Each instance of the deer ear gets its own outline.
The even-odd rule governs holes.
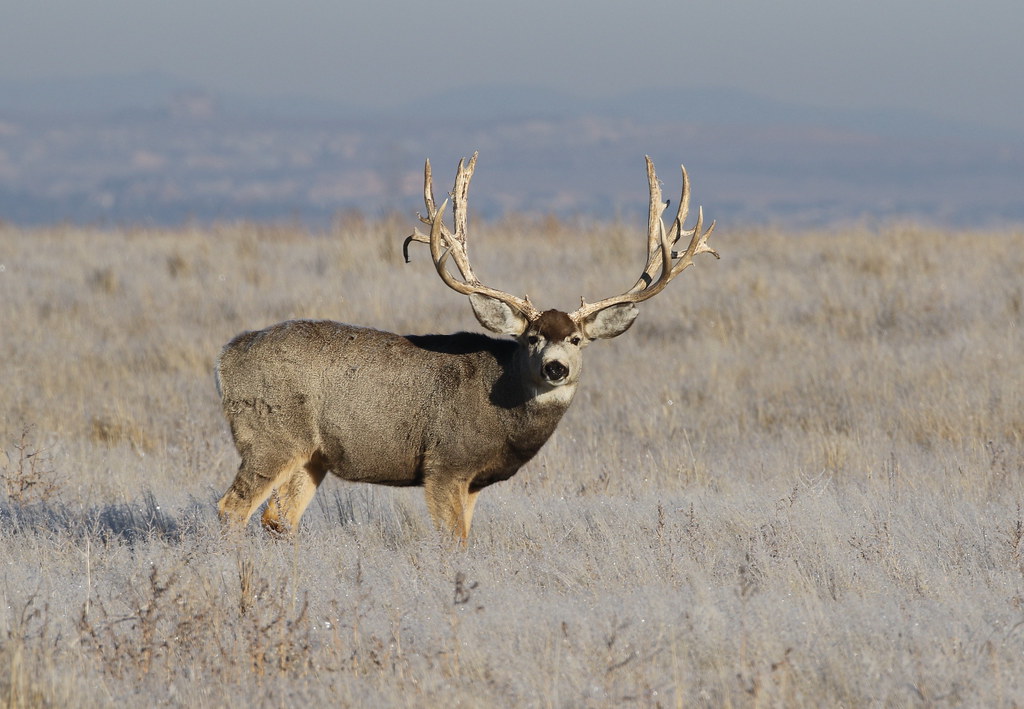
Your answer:
[[[635,305],[631,303],[620,303],[596,312],[589,316],[582,324],[583,333],[590,339],[607,338],[613,338],[625,332],[633,323],[639,312]]]
[[[474,314],[482,326],[495,333],[516,336],[522,335],[529,323],[526,317],[503,302],[487,296],[476,293],[471,293],[469,298]]]

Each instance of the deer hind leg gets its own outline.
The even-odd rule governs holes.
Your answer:
[[[429,513],[437,529],[448,531],[453,537],[458,536],[465,547],[468,538],[473,510],[478,493],[469,493],[469,480],[437,476],[427,476],[424,481],[425,495]]]
[[[463,544],[465,545],[469,532],[474,511],[475,506],[480,490],[467,493],[463,509],[463,517],[464,527]]]
[[[267,498],[273,489],[288,480],[297,466],[303,461],[278,455],[262,455],[247,451],[244,455],[239,470],[230,488],[220,500],[218,506],[220,518],[225,524],[237,528],[242,528],[255,511]]]
[[[317,452],[312,458],[294,470],[286,481],[277,487],[276,494],[271,495],[270,499],[260,521],[267,530],[281,534],[291,533],[297,530],[302,516],[325,477],[328,469],[325,459]]]

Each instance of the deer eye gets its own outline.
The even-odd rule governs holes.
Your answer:
[[[539,342],[539,337],[535,335],[531,335],[527,337],[527,342],[532,345],[533,344],[537,344],[535,343]]]
[[[578,336],[574,336],[570,339],[570,343],[575,346],[577,346],[581,343],[581,338]]]

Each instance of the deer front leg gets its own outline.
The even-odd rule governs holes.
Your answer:
[[[446,476],[442,474],[428,475],[423,482],[428,509],[435,526],[439,529],[448,531],[453,537],[458,536],[464,547],[467,543],[473,511],[478,493],[469,493],[469,480],[465,478]]]

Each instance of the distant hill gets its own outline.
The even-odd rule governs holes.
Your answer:
[[[642,155],[654,157],[668,196],[678,191],[678,164],[685,161],[694,183],[694,196],[723,224],[821,225],[853,220],[914,219],[957,227],[1024,222],[1024,137],[901,111],[828,109],[788,104],[738,91],[712,88],[634,93],[594,101],[534,87],[489,87],[447,92],[382,111],[300,98],[257,99],[221,93],[158,74],[132,76],[27,83],[0,81],[0,219],[28,225],[55,221],[176,224],[188,220],[246,219],[295,220],[324,225],[338,212],[356,209],[372,214],[394,210],[412,216],[420,205],[422,159],[432,157],[439,189],[449,189],[457,159],[479,148],[482,154],[470,204],[477,215],[491,218],[513,213],[595,219],[640,218],[647,207]]]
[[[945,120],[916,111],[876,109],[836,109],[789,103],[730,88],[700,87],[662,91],[632,91],[592,101],[550,90],[521,87],[477,87],[443,93],[400,108],[401,113],[414,108],[434,118],[492,120],[538,117],[543,118],[562,118],[584,116],[633,119],[648,122],[684,122],[732,126],[747,125],[832,128],[892,137],[948,137],[1014,140],[1024,140],[1024,129],[1019,133],[999,131],[989,127]]]
[[[200,90],[196,85],[158,73],[146,73],[118,76],[102,76],[82,78],[55,78],[38,81],[23,81],[0,79],[0,112],[19,115],[112,115],[128,110],[151,110],[166,105],[170,97],[180,93]]]

